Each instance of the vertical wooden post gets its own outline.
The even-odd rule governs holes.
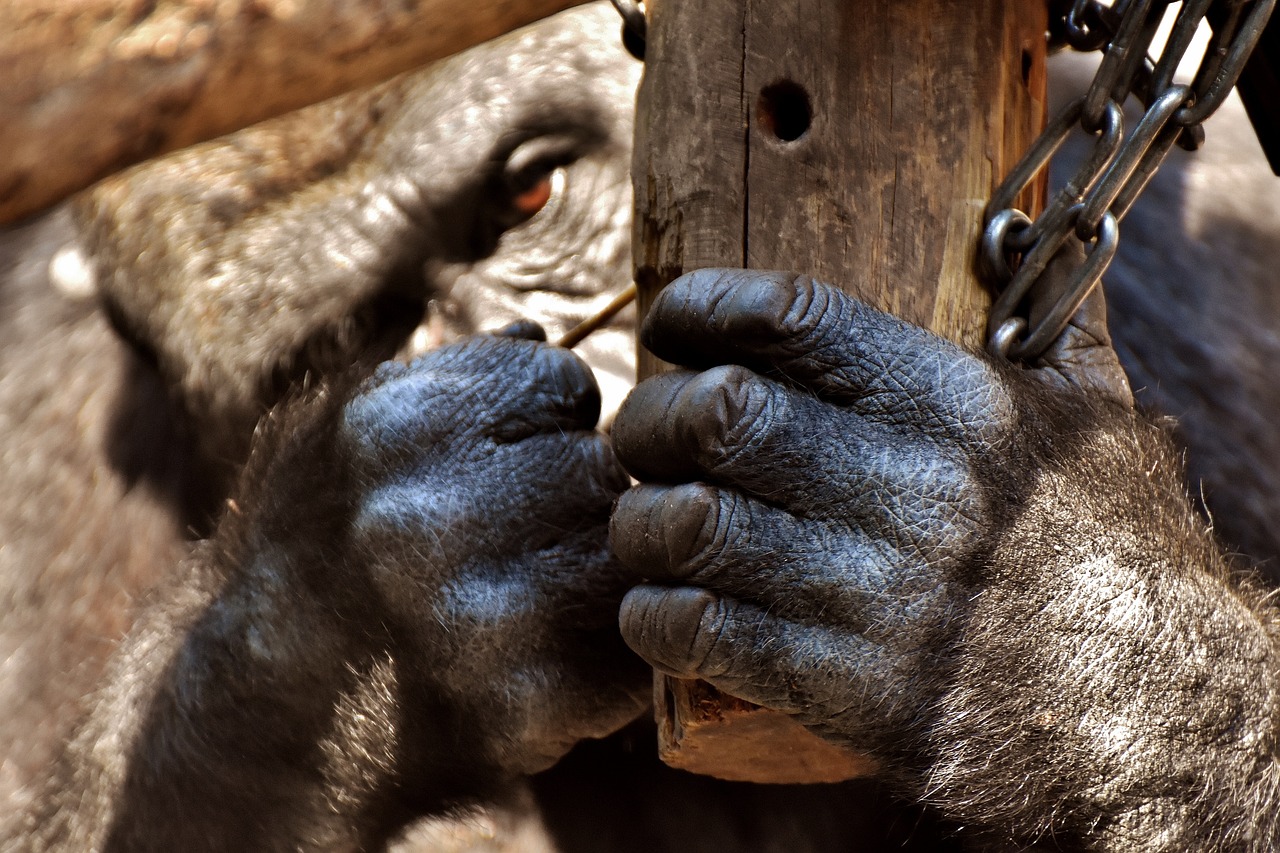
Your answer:
[[[741,0],[646,0],[649,21],[645,77],[640,89],[634,165],[636,212],[633,240],[641,316],[661,288],[685,271],[711,265],[806,271],[886,310],[966,344],[981,345],[989,298],[974,275],[983,208],[992,190],[1044,124],[1045,0]],[[790,719],[720,694],[707,684],[657,677],[661,757],[674,766],[725,778],[761,782],[834,781],[874,772],[873,762],[822,742]],[[651,354],[639,353],[641,379],[664,368]],[[1039,210],[1043,187],[1020,201],[1027,212]]]

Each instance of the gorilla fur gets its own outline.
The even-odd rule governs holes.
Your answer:
[[[531,315],[555,334],[594,310],[628,274],[626,164],[637,66],[621,52],[612,9],[577,10],[424,71],[138,169],[0,239],[0,452],[7,497],[0,501],[0,639],[5,849],[377,849],[573,851],[1106,850],[1267,850],[1277,845],[1275,620],[1264,578],[1274,571],[1277,488],[1274,276],[1260,217],[1231,230],[1242,197],[1254,212],[1280,207],[1240,190],[1194,198],[1189,161],[1161,174],[1150,191],[1174,204],[1134,209],[1108,291],[1116,346],[1139,400],[1179,420],[1174,438],[1134,411],[1095,303],[1045,364],[1021,372],[962,351],[797,276],[702,272],[670,291],[647,325],[647,344],[686,369],[641,386],[619,413],[613,437],[634,489],[593,427],[602,396],[614,408],[630,361],[626,316],[586,347],[602,390],[574,358],[535,341],[467,335]],[[659,765],[643,715],[644,659],[665,671],[706,677],[880,759],[883,778],[828,786],[749,786],[687,776]],[[1214,256],[1193,238],[1168,243],[1167,215],[1179,208],[1207,234],[1257,241]],[[1178,440],[1215,528],[1192,509]],[[1233,570],[1221,540],[1259,562],[1256,576]],[[533,213],[512,202],[545,181],[549,201]]]

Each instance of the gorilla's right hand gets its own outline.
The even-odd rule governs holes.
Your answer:
[[[620,617],[623,635],[654,667],[679,678],[703,678],[723,691],[788,714],[821,736],[876,757],[889,781],[1002,848],[1125,852],[1276,850],[1280,769],[1275,750],[1280,687],[1276,615],[1247,584],[1236,584],[1186,496],[1178,462],[1163,433],[1133,413],[1096,304],[1080,313],[1045,365],[1024,371],[962,349],[805,276],[737,270],[700,270],[669,284],[650,307],[641,339],[659,357],[685,367],[638,384],[617,416],[612,435],[619,457],[642,483],[621,497],[613,515],[613,547],[647,582],[626,595]]]
[[[129,640],[108,686],[68,755],[67,772],[29,827],[37,849],[370,849],[411,818],[476,798],[497,796],[512,779],[550,766],[580,738],[605,735],[634,718],[647,703],[649,670],[622,644],[616,614],[627,583],[606,545],[610,507],[628,483],[605,438],[594,431],[600,400],[590,369],[566,350],[508,337],[476,337],[429,353],[407,366],[389,362],[354,390],[317,389],[263,421],[239,490],[215,536],[196,553],[182,581]]]

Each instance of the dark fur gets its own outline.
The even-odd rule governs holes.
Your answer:
[[[619,677],[630,691],[646,689],[635,659],[612,644],[574,634],[611,624],[621,590],[573,587],[591,547],[576,549],[557,580],[578,593],[463,648],[470,665],[440,653],[464,627],[440,601],[381,586],[372,565],[429,551],[432,531],[400,530],[362,550],[348,542],[358,502],[404,472],[381,455],[370,469],[337,437],[355,388],[427,316],[446,339],[536,312],[556,333],[628,275],[624,178],[631,125],[616,103],[636,71],[618,49],[612,11],[572,16],[397,82],[148,167],[0,240],[0,447],[6,496],[0,500],[0,645],[6,849],[375,849],[396,838],[417,849],[796,851],[949,849],[1264,850],[1276,845],[1274,619],[1263,583],[1233,574],[1202,518],[1190,512],[1179,447],[1119,406],[1060,387],[1070,369],[1030,379],[993,368],[988,385],[1013,402],[1006,410],[945,394],[838,401],[882,422],[918,462],[944,446],[961,502],[933,501],[900,518],[920,543],[945,542],[911,563],[928,569],[872,613],[835,610],[814,578],[771,603],[765,578],[735,565],[700,588],[743,598],[840,640],[886,631],[901,658],[890,680],[869,681],[857,655],[818,657],[780,681],[767,653],[715,675],[886,761],[886,781],[810,787],[756,787],[687,776],[657,764],[650,727],[640,722],[603,741],[586,740],[549,770],[506,738],[514,728],[501,705],[533,640],[547,639],[558,678],[585,664],[593,687],[562,708],[552,690],[529,705],[614,729],[624,712],[593,706],[600,683]],[[1274,573],[1279,482],[1274,365],[1279,362],[1270,224],[1193,194],[1178,163],[1151,188],[1157,203],[1130,215],[1111,287],[1115,339],[1140,399],[1173,416],[1219,536]],[[568,194],[523,227],[502,208],[507,158],[543,144],[548,167],[565,167]],[[640,619],[633,600],[628,639],[670,669],[734,636],[664,616]],[[484,392],[466,410],[442,408],[432,428],[501,414],[502,436],[526,435],[545,400],[511,411],[514,374],[496,366],[470,384]],[[917,338],[896,350],[891,322],[861,352],[920,393],[940,351],[964,386],[966,358]],[[850,501],[846,481],[826,475],[769,484],[777,504],[814,517]],[[48,258],[72,242],[97,264],[97,295],[49,286]],[[1167,238],[1173,201],[1229,234],[1230,250]],[[666,446],[630,451],[636,472],[673,482],[703,471]],[[245,619],[265,627],[281,657],[266,667],[228,639]],[[518,490],[520,466],[496,472],[478,494],[497,506]],[[815,448],[828,436],[821,392],[796,379],[810,407]],[[467,542],[502,541],[529,513],[495,517]],[[752,412],[695,405],[713,433]],[[601,345],[587,355],[621,375],[626,356]],[[894,608],[938,587],[949,593],[923,610]],[[869,528],[890,551],[904,546],[892,524]],[[706,385],[713,404],[736,385],[756,380],[729,371],[730,386]],[[894,494],[897,473],[887,471],[865,494]],[[994,425],[979,437],[951,426],[986,418]],[[777,540],[760,548],[796,556],[796,542]],[[770,357],[751,366],[786,377]],[[794,446],[796,471],[815,460]]]

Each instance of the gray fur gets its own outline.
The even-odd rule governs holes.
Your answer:
[[[693,368],[638,391],[618,424],[619,448],[646,484],[625,494],[614,517],[614,543],[629,575],[603,554],[603,512],[624,484],[586,428],[597,404],[578,370],[530,341],[471,341],[409,366],[413,352],[532,315],[554,336],[601,305],[627,277],[629,94],[640,69],[617,46],[617,20],[607,6],[578,11],[390,84],[146,167],[0,239],[0,453],[7,498],[0,501],[0,682],[5,849],[372,849],[395,843],[429,850],[808,851],[925,849],[1260,850],[1276,846],[1274,617],[1263,582],[1236,573],[1212,533],[1273,569],[1276,491],[1274,246],[1275,183],[1238,163],[1230,186],[1205,178],[1204,157],[1177,162],[1128,220],[1109,291],[1116,345],[1140,401],[1174,416],[1214,530],[1190,508],[1178,445],[1132,411],[1094,302],[1047,364],[1013,373],[816,288],[748,327],[709,330],[684,311],[673,357]],[[644,678],[612,627],[624,586],[623,630],[634,646],[668,671],[700,672],[884,760],[884,781],[763,789],[691,777],[660,767],[643,723],[594,742],[634,713]],[[556,170],[553,201],[525,224],[500,204],[511,167],[532,158]],[[610,411],[622,394],[631,357],[627,316],[585,345]],[[1209,126],[1209,159],[1234,160],[1243,141]],[[796,281],[745,278],[767,304]],[[785,316],[812,324],[797,339]]]

